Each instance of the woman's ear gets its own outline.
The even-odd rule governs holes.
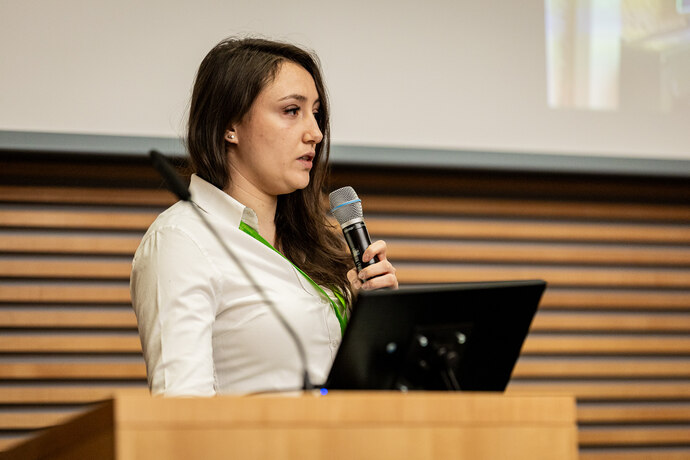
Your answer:
[[[230,143],[237,144],[237,137],[235,131],[231,129],[227,129],[225,133],[224,139],[228,142]]]

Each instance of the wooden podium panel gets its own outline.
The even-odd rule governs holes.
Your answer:
[[[61,459],[92,458],[121,460],[180,459],[244,459],[299,460],[410,459],[556,459],[569,460],[577,458],[577,446],[574,399],[568,396],[544,396],[509,394],[355,392],[332,392],[327,395],[261,396],[226,396],[210,398],[170,398],[152,397],[146,392],[118,392],[112,400],[7,452],[7,459]]]

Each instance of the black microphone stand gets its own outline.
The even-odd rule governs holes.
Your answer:
[[[169,188],[180,200],[189,202],[192,208],[222,247],[224,251],[233,261],[252,286],[258,293],[269,309],[288,333],[295,344],[300,358],[303,369],[303,383],[302,390],[310,390],[316,388],[311,382],[309,377],[306,353],[302,343],[294,330],[278,310],[273,302],[231,249],[227,245],[217,231],[199,209],[198,205],[193,201],[189,190],[180,179],[177,173],[162,154],[152,149],[149,153],[154,167],[163,177]]]

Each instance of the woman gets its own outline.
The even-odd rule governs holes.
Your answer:
[[[192,94],[187,141],[194,172],[190,185],[193,200],[256,279],[304,344],[312,383],[325,381],[345,327],[348,304],[359,289],[397,288],[396,272],[386,257],[386,244],[378,240],[362,255],[365,262],[377,255],[380,261],[357,274],[339,236],[328,223],[322,204],[329,148],[329,120],[327,96],[316,57],[292,45],[257,39],[226,39],[213,48],[201,63]],[[302,364],[293,342],[257,292],[186,202],[178,202],[159,216],[146,233],[133,259],[131,292],[147,368],[149,386],[154,394],[181,395],[208,395],[227,392],[245,392],[299,388],[302,383]]]

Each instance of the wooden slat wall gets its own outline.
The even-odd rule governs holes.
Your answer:
[[[173,201],[170,195],[156,188],[160,182],[145,160],[131,158],[105,159],[94,156],[53,156],[6,153],[0,160],[0,450],[28,436],[38,428],[50,426],[84,409],[86,404],[108,397],[115,388],[146,387],[144,365],[129,296],[128,275],[132,255],[145,229],[157,213]]]
[[[577,395],[582,459],[690,458],[690,180],[464,171],[420,171],[335,168],[331,186],[354,185],[363,200],[368,227],[373,237],[386,239],[401,282],[410,283],[542,278],[550,283],[508,391],[569,392]],[[123,157],[26,155],[7,153],[0,160],[0,448],[6,447],[41,427],[51,426],[120,387],[145,386],[145,372],[128,291],[130,259],[147,226],[172,200],[144,159]]]

